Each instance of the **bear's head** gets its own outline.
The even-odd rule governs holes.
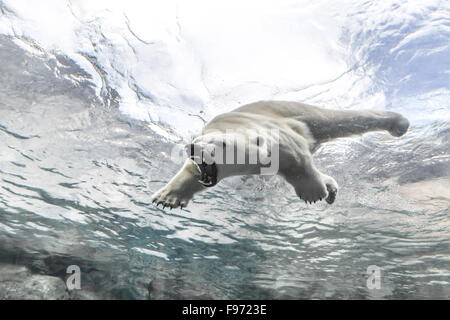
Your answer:
[[[207,187],[214,186],[217,182],[226,177],[237,175],[260,174],[265,174],[263,169],[270,165],[270,168],[274,168],[273,164],[277,163],[276,170],[278,170],[278,159],[273,158],[274,155],[278,156],[278,150],[273,151],[278,144],[272,143],[272,137],[265,134],[240,130],[241,131],[212,132],[196,137],[191,144],[186,145],[185,149],[188,156],[196,164],[200,174],[199,182]],[[274,174],[277,172],[265,173],[268,174]]]

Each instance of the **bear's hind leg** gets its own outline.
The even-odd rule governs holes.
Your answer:
[[[354,135],[359,135],[373,131],[388,131],[392,136],[399,137],[405,134],[409,127],[409,120],[397,113],[388,111],[366,110],[329,110],[321,109],[318,114],[299,117],[296,119],[307,124],[310,131],[316,142],[320,144],[337,138],[348,137]]]

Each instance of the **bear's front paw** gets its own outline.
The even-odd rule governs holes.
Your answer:
[[[155,193],[152,197],[152,203],[154,203],[158,206],[161,204],[164,210],[167,206],[172,209],[179,207],[182,209],[187,206],[190,199],[190,197],[182,193],[178,190],[173,188],[169,185],[168,185]]]

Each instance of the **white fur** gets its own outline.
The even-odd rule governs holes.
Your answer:
[[[232,112],[219,115],[207,124],[200,135],[194,139],[193,144],[197,147],[207,150],[220,147],[224,141],[227,146],[232,144],[234,140],[238,142],[238,150],[247,156],[255,149],[263,154],[268,152],[267,148],[275,138],[270,132],[278,131],[279,148],[277,173],[284,177],[294,188],[299,197],[308,202],[314,202],[324,199],[331,204],[335,198],[339,187],[333,178],[318,171],[313,162],[312,154],[318,148],[320,144],[336,138],[360,134],[370,131],[385,130],[396,136],[402,136],[410,126],[407,119],[396,113],[383,111],[363,110],[354,111],[332,110],[324,109],[294,102],[276,101],[262,101],[240,107]],[[200,173],[193,161],[188,158],[180,171],[170,180],[166,186],[155,193],[152,198],[153,202],[173,208],[186,206],[194,194],[205,189],[198,181]],[[217,164],[218,176],[218,181],[230,176],[254,174],[260,174],[263,168],[260,164],[252,165],[247,164],[241,165],[223,163]]]

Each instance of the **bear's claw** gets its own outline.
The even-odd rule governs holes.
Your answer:
[[[321,178],[324,182],[324,184],[318,183],[314,184],[312,181],[306,182],[303,179],[302,183],[296,186],[296,192],[300,199],[304,200],[306,204],[310,204],[315,203],[319,201],[325,200],[328,204],[332,204],[335,201],[338,190],[338,186],[335,180],[329,176],[322,174]],[[307,186],[307,188],[304,187]]]

